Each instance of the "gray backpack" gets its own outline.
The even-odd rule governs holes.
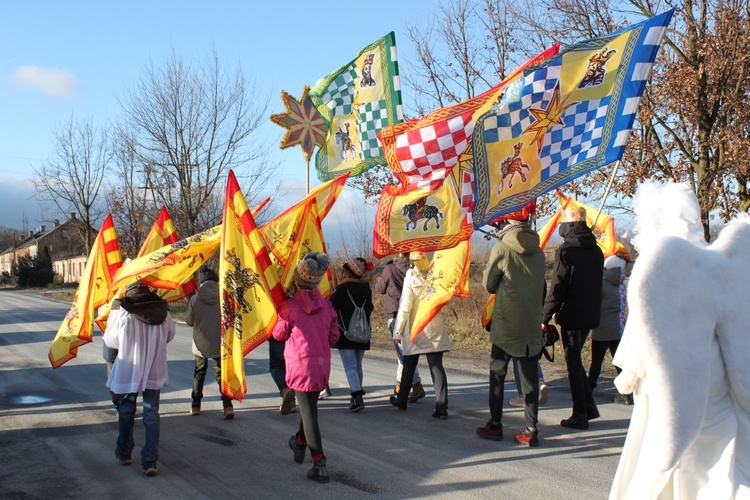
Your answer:
[[[369,341],[371,337],[371,330],[364,307],[366,302],[366,301],[360,306],[358,306],[349,292],[347,290],[347,293],[354,307],[354,311],[347,327],[344,331],[346,338],[352,342],[361,343],[365,343]],[[343,318],[339,312],[341,318],[343,324]]]

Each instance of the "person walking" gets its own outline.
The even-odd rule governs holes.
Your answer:
[[[484,426],[476,428],[476,434],[482,439],[503,440],[502,416],[505,380],[511,359],[516,359],[518,368],[515,373],[520,380],[524,401],[525,428],[514,436],[515,442],[530,446],[539,446],[537,425],[538,419],[539,391],[538,362],[542,347],[542,341],[539,328],[545,291],[545,259],[543,251],[539,247],[539,235],[529,227],[528,221],[510,220],[501,225],[498,242],[492,249],[488,263],[483,274],[483,287],[495,297],[490,335],[492,344],[491,351],[489,390],[490,421]]]
[[[406,274],[401,298],[394,328],[394,338],[400,340],[404,358],[404,365],[399,393],[390,397],[391,404],[402,410],[406,410],[415,371],[421,354],[426,355],[434,387],[436,398],[435,411],[432,416],[436,418],[446,419],[448,415],[448,390],[447,377],[442,361],[444,353],[450,351],[450,340],[442,312],[438,312],[435,316],[415,338],[411,338],[411,326],[415,320],[422,293],[426,284],[426,278],[430,264],[426,254],[422,252],[413,252],[409,254],[413,266]]]
[[[604,262],[600,324],[597,328],[592,329],[591,333],[592,337],[591,360],[589,372],[589,384],[592,390],[596,388],[605,355],[608,349],[613,359],[618,348],[625,324],[625,313],[626,295],[624,283],[625,276],[624,269],[627,263],[624,259],[615,255],[606,258]],[[612,402],[632,405],[632,395],[617,395]],[[615,366],[617,373],[621,372],[620,368]]]
[[[394,391],[394,396],[399,393],[403,370],[403,353],[401,347],[401,343],[394,338],[394,328],[405,276],[409,268],[409,253],[399,253],[396,258],[386,264],[382,272],[376,281],[375,288],[378,293],[385,296],[384,304],[386,315],[388,319],[388,327],[391,334],[397,357],[396,385]],[[426,396],[420,379],[419,368],[415,368],[411,393],[407,399],[410,404]]]
[[[106,345],[118,352],[106,385],[113,392],[121,396],[118,410],[119,430],[115,448],[115,455],[122,465],[129,465],[134,444],[133,432],[138,392],[143,396],[142,422],[145,430],[145,443],[141,451],[141,462],[144,473],[148,476],[156,476],[160,427],[159,404],[161,390],[168,382],[166,346],[175,336],[175,327],[166,302],[144,284],[136,282],[127,286],[124,299],[116,302],[110,314],[106,331],[103,338]]]
[[[318,419],[318,395],[328,384],[331,366],[331,348],[338,342],[339,332],[337,317],[330,302],[321,296],[318,286],[330,263],[328,255],[324,253],[310,252],[304,256],[295,269],[294,279],[297,289],[293,296],[284,301],[278,312],[278,319],[271,334],[277,341],[285,341],[284,356],[286,364],[286,381],[288,386],[296,392],[301,420],[298,432],[287,440],[295,462],[302,463],[309,446],[313,466],[307,473],[308,479],[327,483],[330,479],[327,471]]]
[[[205,265],[200,267],[198,273],[199,289],[189,298],[185,319],[187,325],[193,327],[193,334],[192,351],[195,357],[195,365],[191,401],[190,415],[197,416],[201,414],[201,403],[203,396],[203,388],[209,362],[211,359],[216,382],[219,387],[223,410],[223,419],[228,420],[234,419],[234,411],[231,398],[221,393],[221,314],[219,296],[219,277],[215,271]]]
[[[287,415],[290,413],[296,413],[296,408],[295,391],[288,387],[286,380],[286,368],[284,356],[285,343],[277,341],[272,336],[268,340],[269,362],[269,372],[279,391],[282,401],[279,410],[282,415]]]
[[[549,323],[554,315],[556,323],[560,326],[573,404],[572,416],[559,422],[561,426],[574,429],[588,429],[589,421],[599,417],[599,413],[593,398],[591,389],[581,358],[582,347],[590,330],[599,326],[604,257],[593,233],[586,223],[586,210],[579,207],[568,207],[564,212],[558,231],[564,241],[556,251],[550,289],[545,302],[542,324],[542,328],[546,330],[550,328]]]
[[[365,408],[363,397],[365,393],[363,389],[363,360],[365,351],[370,350],[370,340],[363,342],[352,341],[346,336],[347,329],[356,307],[364,307],[368,326],[370,322],[370,318],[373,308],[372,293],[367,272],[373,269],[372,264],[361,258],[357,258],[343,264],[341,272],[341,281],[330,297],[330,301],[337,316],[341,334],[335,346],[339,352],[350,389],[351,395],[349,411],[358,412]]]

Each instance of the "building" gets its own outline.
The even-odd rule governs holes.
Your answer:
[[[49,229],[43,226],[19,236],[18,241],[14,242],[10,248],[6,249],[0,253],[0,272],[12,274],[12,268],[19,258],[26,256],[34,257],[41,256],[51,259],[56,276],[55,280],[59,283],[79,283],[88,257],[84,229],[84,223],[72,213],[71,218],[61,224],[55,219],[53,228]],[[93,228],[89,228],[92,243],[97,233]]]

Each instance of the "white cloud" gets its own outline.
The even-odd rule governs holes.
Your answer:
[[[44,68],[33,66],[19,66],[11,73],[10,80],[13,85],[20,88],[28,88],[35,89],[46,95],[57,98],[66,99],[71,97],[79,91],[80,86],[73,72],[64,68]]]

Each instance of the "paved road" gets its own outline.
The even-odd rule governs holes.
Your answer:
[[[309,464],[295,464],[286,441],[299,425],[297,415],[281,416],[278,411],[279,396],[267,370],[267,350],[263,345],[246,358],[249,393],[244,402],[235,405],[236,419],[224,422],[216,385],[207,385],[203,413],[197,417],[188,416],[192,377],[191,330],[178,324],[176,339],[168,346],[170,383],[162,392],[159,476],[145,478],[137,458],[131,466],[121,467],[112,454],[117,433],[116,419],[105,385],[105,366],[101,358],[101,337],[80,348],[78,357],[55,371],[46,359],[50,343],[69,306],[13,291],[0,291],[0,497],[6,498],[334,498],[521,498],[606,499],[627,430],[631,408],[608,403],[611,393],[598,396],[602,417],[586,432],[568,431],[557,424],[569,415],[570,401],[565,379],[552,380],[550,401],[540,412],[541,447],[528,449],[514,443],[511,435],[523,426],[522,408],[509,408],[504,417],[507,438],[501,442],[479,440],[473,430],[488,420],[486,375],[456,370],[448,371],[450,406],[448,420],[432,419],[434,400],[431,388],[426,398],[402,413],[388,403],[396,366],[390,352],[369,352],[365,359],[367,409],[354,415],[347,411],[349,395],[340,361],[335,354],[331,385],[335,396],[321,403],[321,429],[332,482],[320,485],[304,478]],[[137,421],[135,459],[143,443],[142,427]]]

